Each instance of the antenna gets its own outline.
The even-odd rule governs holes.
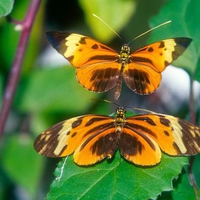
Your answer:
[[[104,102],[116,105],[118,107],[120,107],[120,105],[115,102],[109,100],[103,99],[98,99],[92,98],[91,100],[101,101],[105,101]]]
[[[142,36],[143,36],[152,31],[158,28],[167,24],[171,23],[172,20],[168,20],[168,21],[162,23],[156,26],[141,34],[136,37],[129,42],[129,43],[141,37]],[[105,25],[115,34],[121,39],[122,39],[119,34],[115,31],[101,18],[95,14],[93,13],[92,15],[98,19]]]
[[[105,25],[114,33],[121,39],[122,39],[119,34],[110,27],[104,20],[95,14],[93,14],[93,16],[100,20],[104,25]]]
[[[140,37],[145,35],[153,30],[154,30],[169,23],[171,23],[172,20],[168,20],[170,21],[167,21],[154,27],[143,33],[136,37],[132,40],[131,41],[131,42],[139,38],[140,38]]]
[[[134,107],[132,108],[135,110],[141,111],[154,114],[159,114],[155,112],[147,109]]]

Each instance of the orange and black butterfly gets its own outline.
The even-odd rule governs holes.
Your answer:
[[[130,89],[135,92],[142,95],[149,94],[155,91],[159,86],[161,79],[161,72],[171,63],[181,55],[192,41],[190,38],[182,37],[163,40],[146,46],[132,52],[128,44],[123,45],[120,52],[118,52],[107,46],[86,36],[74,33],[52,31],[46,33],[47,38],[54,48],[61,54],[76,68],[76,75],[79,82],[82,86],[89,90],[97,92],[105,92],[115,87],[114,97],[117,101],[121,93],[122,79]]]
[[[74,162],[80,165],[89,165],[94,164],[106,158],[111,159],[118,148],[123,157],[130,162],[139,165],[146,166],[155,165],[161,161],[161,150],[167,154],[172,156],[193,155],[200,152],[200,129],[188,122],[174,117],[173,116],[154,113],[143,114],[130,117],[126,117],[126,111],[123,107],[119,107],[116,112],[115,116],[95,115],[86,115],[75,117],[59,123],[48,129],[37,137],[34,143],[34,147],[37,152],[45,156],[52,157],[64,157],[74,153]]]

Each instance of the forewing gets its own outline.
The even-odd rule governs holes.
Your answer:
[[[108,62],[112,62],[116,60],[118,56],[118,53],[114,50],[103,44],[93,39],[83,35],[72,33],[62,32],[52,31],[46,33],[47,38],[53,47],[71,63],[75,68],[87,67],[94,64]]]
[[[140,115],[128,118],[126,125],[126,127],[134,131],[138,131],[141,135],[145,135],[154,140],[158,144],[162,151],[168,154],[173,156],[180,155],[194,155],[200,152],[200,129],[190,123],[185,121],[169,115],[155,114],[148,114],[144,115]]]
[[[161,73],[166,67],[180,56],[185,50],[191,42],[192,40],[188,38],[175,38],[173,39],[168,39],[148,45],[142,48],[135,51],[131,54],[129,63],[126,66],[123,74],[124,80],[130,89],[139,94],[149,94],[155,91],[159,87],[161,80]]]
[[[84,139],[81,130],[83,129],[84,131],[84,127],[82,121],[85,116],[80,116],[82,117],[76,117],[66,120],[55,125],[45,131],[36,138],[34,143],[34,147],[37,152],[45,156],[50,157],[60,157],[67,156],[73,153],[77,147],[81,144]],[[77,137],[77,133],[77,129],[81,132]],[[73,140],[73,143],[69,142]]]
[[[157,72],[162,72],[166,67],[180,56],[186,49],[189,45],[191,43],[192,39],[183,37],[184,38],[175,38],[163,40],[146,46],[135,51],[131,54],[131,62],[136,63],[137,63],[142,66],[150,67],[151,68]]]
[[[110,117],[106,116],[92,115],[87,115],[73,118],[59,123],[47,130],[37,137],[34,143],[35,150],[39,153],[46,156],[51,157],[62,157],[67,156],[74,153],[74,161],[79,165],[88,165],[93,164],[101,160],[106,157],[112,157],[112,155],[115,151],[117,147],[115,132],[114,120]]]

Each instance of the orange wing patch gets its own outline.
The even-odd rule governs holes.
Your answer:
[[[79,68],[91,66],[98,63],[102,63],[107,62],[107,63],[115,61],[118,56],[118,53],[112,49],[107,46],[96,41],[86,36],[81,35],[72,33],[72,34],[64,32],[47,32],[46,34],[48,39],[54,48],[68,60],[74,67]]]
[[[88,115],[72,118],[59,123],[45,131],[37,137],[34,143],[35,150],[41,154],[50,157],[64,157],[74,153],[74,162],[79,165],[89,165],[94,164],[106,158],[111,159],[118,148],[123,157],[130,162],[138,165],[147,166],[155,165],[159,163],[161,159],[161,150],[167,154],[172,156],[193,155],[200,153],[200,129],[190,123],[172,116],[159,114],[155,113],[149,114],[138,115],[126,118],[124,108],[118,107],[115,117],[100,115]]]
[[[149,94],[155,91],[159,87],[161,79],[161,73],[165,68],[182,54],[192,41],[190,38],[175,38],[163,40],[146,46],[132,52],[128,45],[123,45],[119,53],[107,46],[86,36],[73,33],[51,31],[53,32],[46,32],[47,38],[54,48],[68,60],[76,68],[76,75],[79,82],[82,86],[89,90],[97,92],[105,92],[115,87],[114,97],[116,100],[120,97],[122,82],[123,78],[125,82],[130,89],[135,92],[142,95]]]

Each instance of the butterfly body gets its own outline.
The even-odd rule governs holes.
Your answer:
[[[155,91],[159,86],[161,79],[161,73],[165,68],[182,54],[192,41],[190,38],[182,37],[184,38],[173,38],[160,41],[141,48],[133,52],[127,44],[123,45],[120,52],[118,52],[107,46],[91,38],[79,34],[53,31],[52,32],[46,32],[47,38],[54,48],[68,60],[76,69],[76,75],[78,80],[81,85],[89,90],[97,92],[105,92],[115,87],[114,99],[118,99],[120,95],[121,91],[122,79],[130,89],[135,92],[142,95],[149,94]]]
[[[103,115],[85,115],[69,119],[59,123],[48,129],[37,137],[34,143],[35,150],[40,154],[51,157],[64,157],[74,153],[74,162],[80,165],[90,165],[102,160],[105,158],[112,158],[118,148],[123,158],[124,157],[128,161],[137,165],[148,166],[158,164],[161,160],[161,150],[166,153],[173,156],[182,155],[194,155],[200,152],[200,129],[186,121],[173,117],[173,116],[154,113],[143,114],[130,117],[126,117],[126,109],[119,107],[114,117]]]

